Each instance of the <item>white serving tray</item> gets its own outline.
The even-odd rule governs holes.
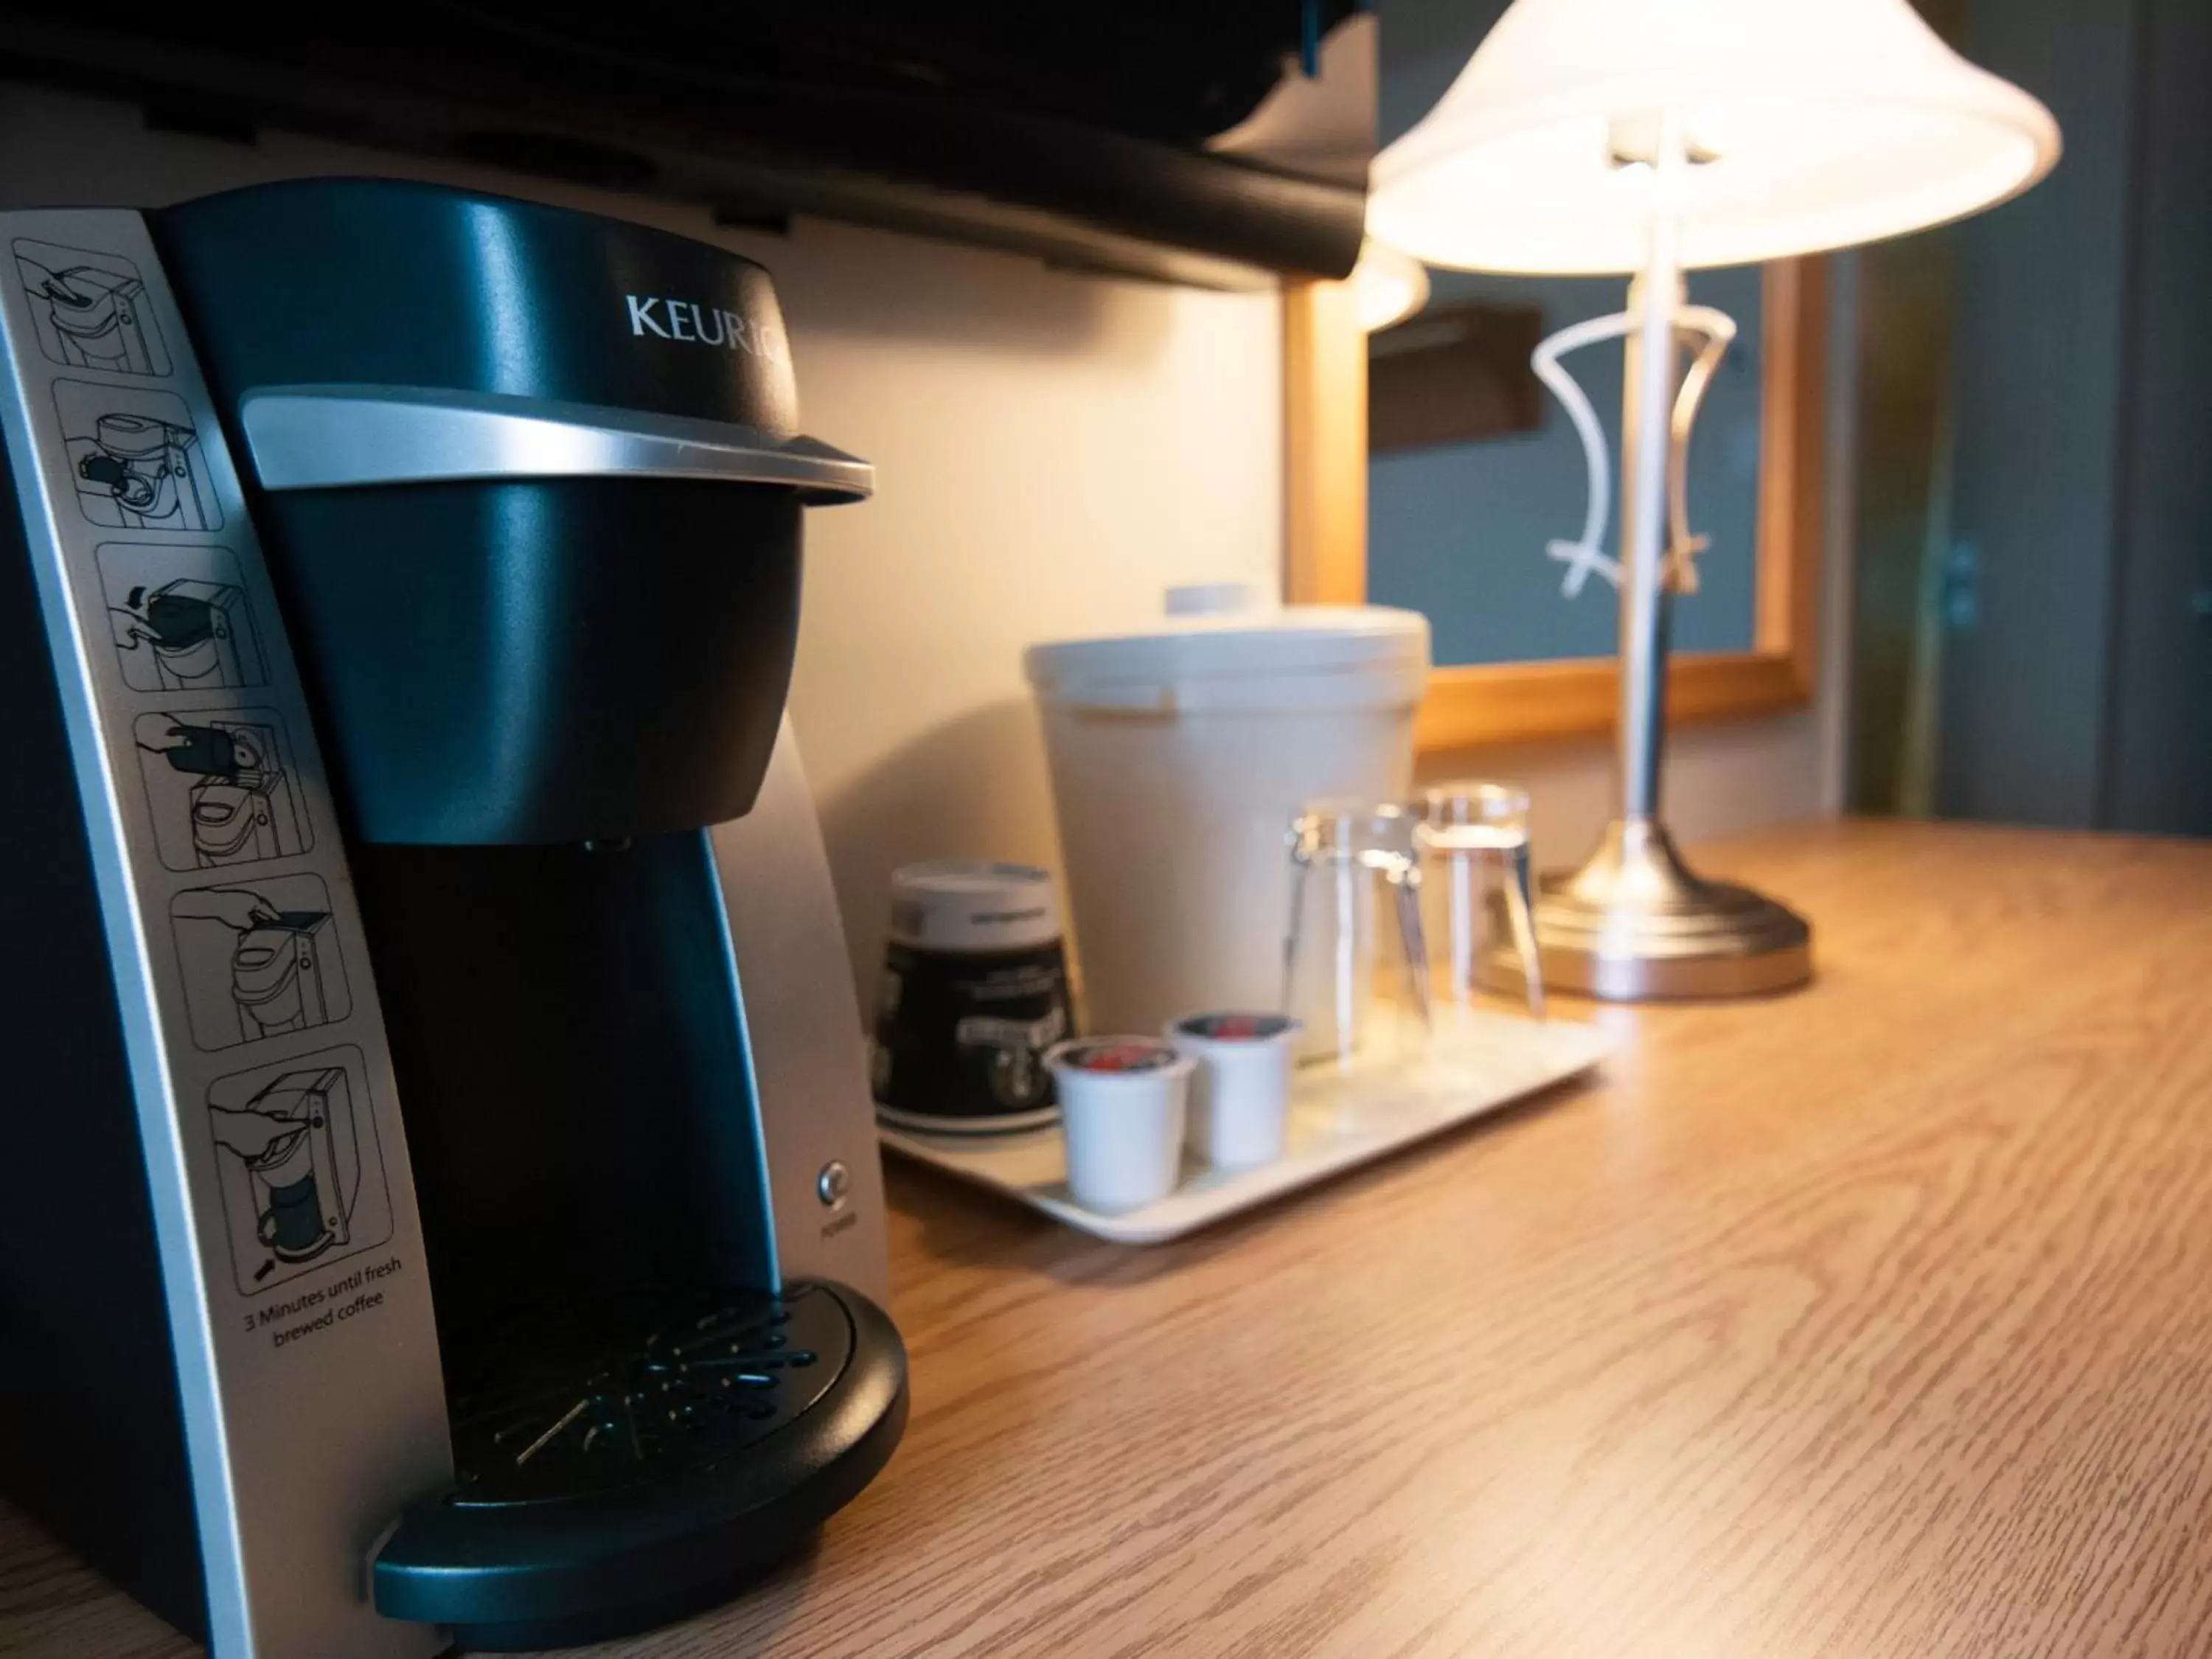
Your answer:
[[[901,1154],[1009,1196],[1084,1232],[1122,1243],[1162,1243],[1477,1118],[1590,1069],[1611,1053],[1614,1042],[1595,1025],[1560,1020],[1540,1022],[1487,1012],[1474,1014],[1432,1042],[1418,1066],[1376,1066],[1344,1073],[1325,1065],[1302,1069],[1294,1084],[1286,1152],[1272,1164],[1226,1172],[1187,1159],[1182,1184],[1165,1198],[1139,1210],[1106,1214],[1079,1206],[1066,1187],[1064,1139],[1059,1127],[1010,1134],[927,1134],[878,1124],[882,1145]]]

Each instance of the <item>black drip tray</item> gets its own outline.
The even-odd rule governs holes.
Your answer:
[[[625,1292],[529,1312],[472,1332],[452,1395],[456,1486],[409,1505],[375,1554],[372,1576],[374,1606],[387,1618],[447,1626],[465,1650],[518,1650],[577,1644],[648,1628],[722,1601],[800,1543],[882,1468],[898,1440],[906,1416],[906,1355],[883,1310],[847,1286],[816,1283],[788,1285],[781,1294]]]
[[[706,1465],[763,1439],[815,1405],[850,1361],[853,1327],[835,1297],[802,1286],[784,1297],[750,1293],[690,1296],[613,1321],[573,1309],[536,1314],[500,1331],[486,1351],[528,1358],[519,1372],[466,1394],[453,1402],[457,1487],[447,1501],[457,1505],[499,1505],[562,1500],[663,1477],[679,1465]]]

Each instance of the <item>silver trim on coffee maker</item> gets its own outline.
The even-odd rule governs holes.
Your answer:
[[[143,219],[133,210],[21,211],[0,216],[0,341],[5,343],[0,415],[82,805],[151,1196],[216,1659],[289,1659],[305,1653],[419,1659],[444,1644],[436,1630],[380,1618],[362,1595],[365,1553],[404,1503],[451,1483],[450,1436],[418,1215],[385,1032],[337,823],[301,684],[222,431]],[[230,952],[185,950],[187,929],[244,925],[287,910],[286,894],[314,896],[328,925],[318,949],[339,953],[346,997],[276,1031],[240,1023]],[[252,618],[256,650],[185,688],[131,660],[131,602],[116,590],[151,568],[234,586]],[[131,293],[131,349],[99,357],[58,331],[53,259],[65,258]]]
[[[275,491],[524,477],[665,477],[793,487],[807,506],[864,500],[874,491],[872,465],[808,437],[781,436],[736,424],[626,409],[453,390],[340,385],[256,388],[241,398],[240,422],[259,483]]]
[[[738,978],[756,1106],[763,1129],[778,1268],[782,1280],[827,1278],[851,1286],[888,1307],[887,1229],[861,1019],[827,857],[790,720],[787,715],[754,809],[710,831]],[[835,1202],[824,1197],[832,1164],[844,1166]]]

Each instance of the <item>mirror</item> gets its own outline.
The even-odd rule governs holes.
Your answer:
[[[1423,611],[1435,630],[1437,668],[1419,727],[1424,750],[1610,730],[1618,701],[1616,593],[1596,576],[1570,599],[1547,543],[1576,538],[1583,523],[1588,482],[1580,445],[1564,407],[1525,368],[1533,343],[1573,320],[1621,308],[1626,284],[1608,279],[1528,279],[1437,273],[1429,307],[1371,340],[1357,328],[1346,284],[1300,283],[1285,291],[1287,598],[1293,602],[1387,603]],[[1712,540],[1699,561],[1700,591],[1679,601],[1669,686],[1670,721],[1759,713],[1806,701],[1812,689],[1826,333],[1825,265],[1812,258],[1693,276],[1691,298],[1735,315],[1740,330],[1710,389],[1690,448],[1687,492],[1692,530]],[[1618,339],[1589,344],[1565,359],[1605,429],[1617,475],[1622,356]],[[1618,533],[1618,477],[1601,546],[1613,552]],[[1370,380],[1383,390],[1370,447]]]

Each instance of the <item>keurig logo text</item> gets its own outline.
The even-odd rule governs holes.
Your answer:
[[[751,323],[731,312],[671,297],[625,295],[631,334],[742,351],[772,362],[782,363],[787,357],[781,330]]]

